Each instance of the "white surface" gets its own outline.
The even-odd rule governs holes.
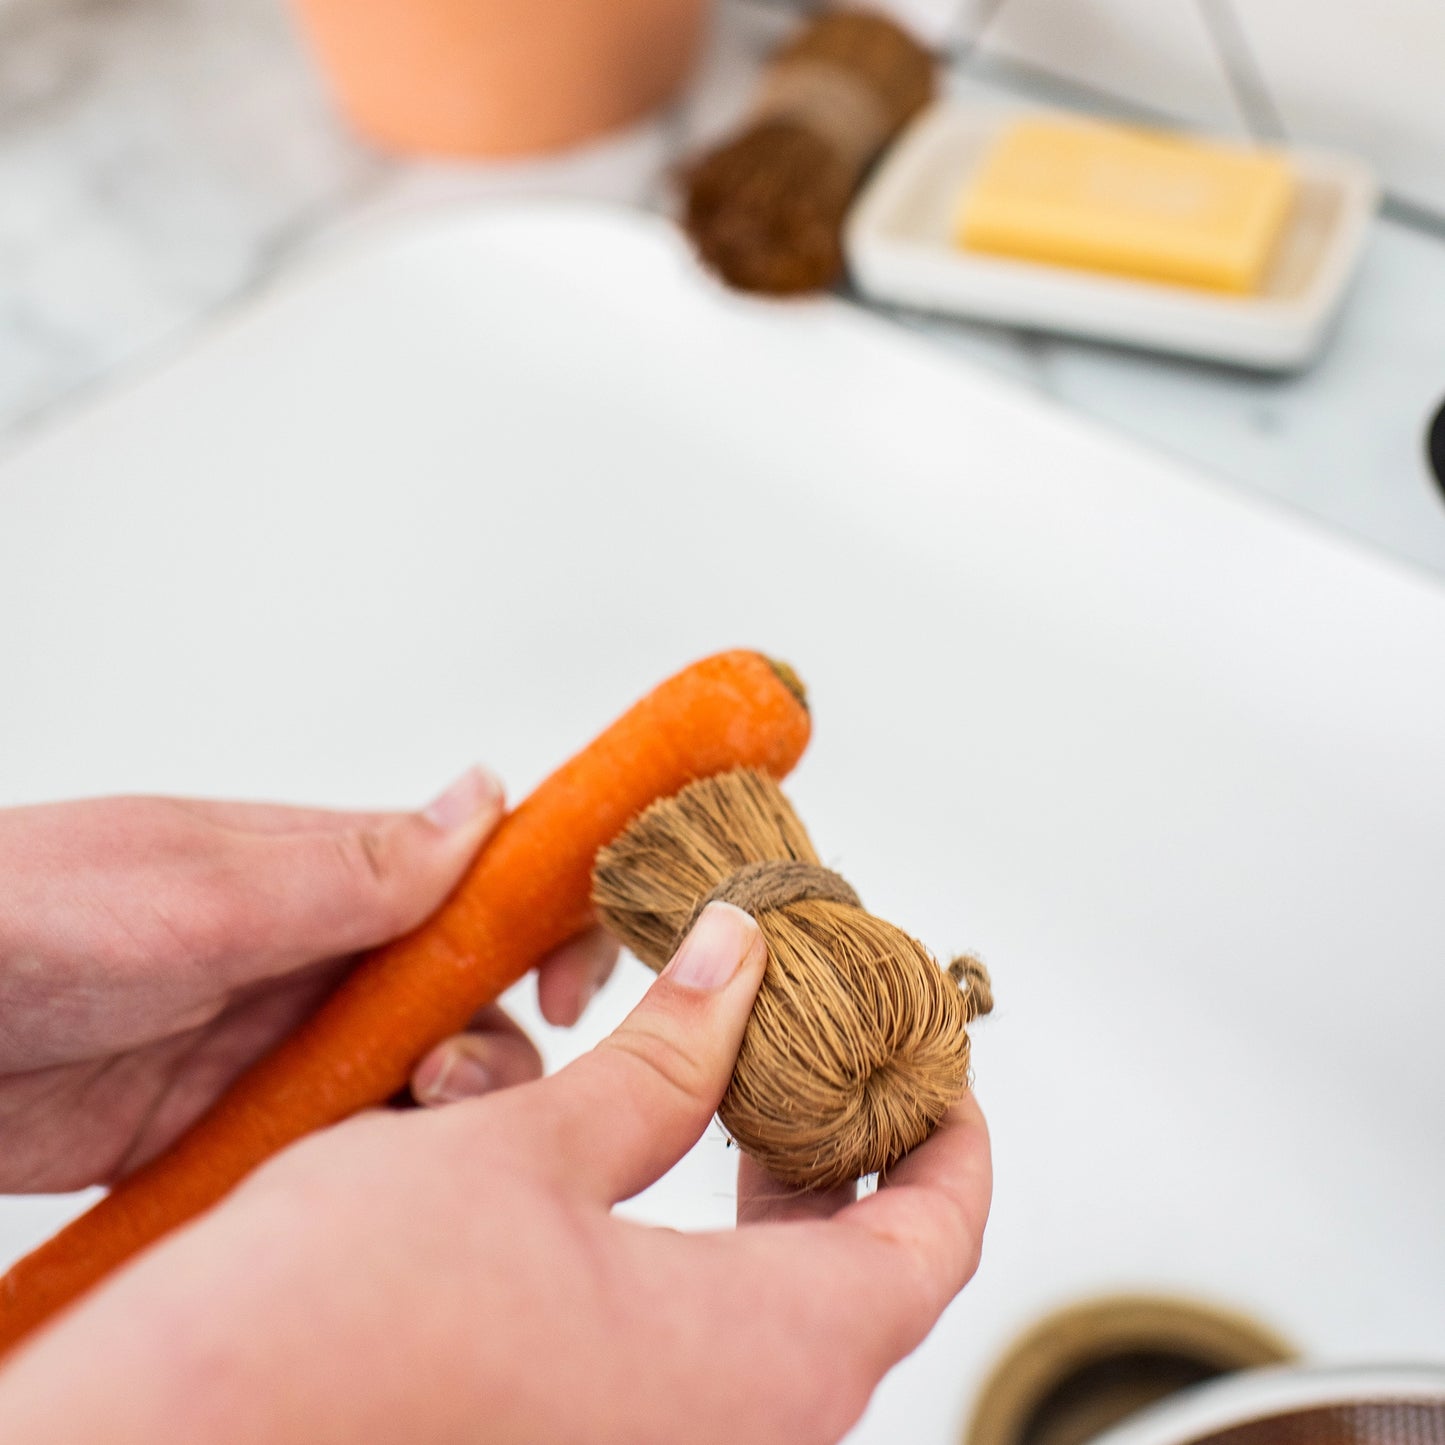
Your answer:
[[[994,8],[994,0],[972,0],[970,11],[974,31],[982,24],[982,44],[989,54],[1040,67],[1055,76],[1118,97],[1158,115],[1186,118],[1195,125],[1221,131],[1240,128],[1240,117],[1227,74],[1219,63],[1200,0],[1090,0],[1085,5],[1062,0],[1008,0]]]
[[[1366,7],[1333,0],[1127,0],[1008,0],[985,29],[986,48],[1160,113],[1211,127],[1240,122],[1239,106],[1205,17],[1210,5],[1242,39],[1247,56],[1291,142],[1343,148],[1369,160],[1392,192],[1438,212],[1445,212],[1445,91],[1440,82],[1445,52],[1445,9],[1434,0],[1384,0]]]
[[[739,301],[701,283],[666,226],[624,213],[546,208],[461,214],[332,261],[219,331],[189,359],[115,396],[0,469],[0,803],[122,789],[404,805],[478,754],[497,765],[518,795],[650,684],[696,654],[742,642],[793,660],[812,686],[818,729],[792,791],[827,861],[938,950],[978,948],[994,969],[1000,1008],[977,1036],[978,1087],[995,1129],[998,1188],[983,1270],[929,1341],[882,1388],[858,1441],[950,1441],[981,1373],[1018,1328],[1059,1301],[1118,1286],[1178,1288],[1254,1308],[1314,1355],[1445,1357],[1445,1247],[1442,1243],[1445,939],[1445,591],[1346,543],[1202,480],[836,303],[778,309]],[[723,1226],[732,1212],[732,1158],[714,1136],[636,1207],[650,1218]],[[639,966],[621,972],[579,1038],[545,1035],[553,1063],[597,1034],[642,987]],[[5,1207],[3,1253],[33,1240],[40,1220]]]
[[[850,273],[863,294],[877,301],[1270,369],[1293,369],[1317,355],[1355,267],[1376,202],[1376,188],[1366,168],[1347,157],[1290,151],[1298,193],[1258,295],[1242,296],[984,254],[963,248],[955,241],[956,212],[997,136],[1019,112],[1001,107],[970,107],[942,101],[916,119],[874,173],[848,218],[846,244]]]
[[[1287,134],[1297,141],[1344,147],[1374,162],[1392,192],[1439,215],[1445,212],[1445,87],[1440,83],[1445,60],[1445,9],[1434,0],[1381,0],[1367,7],[1339,2],[1322,7],[1305,0],[1236,0],[1240,25],[1271,91]]]
[[[1438,1405],[1445,1400],[1445,1369],[1407,1366],[1362,1368],[1305,1368],[1286,1366],[1240,1372],[1189,1390],[1139,1414],[1095,1439],[1090,1445],[1193,1445],[1235,1427],[1288,1414],[1338,1405],[1354,1407],[1365,1404],[1397,1405],[1406,1402]],[[1298,1425],[1290,1433],[1298,1440]]]

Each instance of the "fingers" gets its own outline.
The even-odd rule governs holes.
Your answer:
[[[473,1030],[446,1040],[432,1049],[412,1073],[411,1091],[418,1104],[437,1106],[479,1096],[540,1078],[543,1070],[541,1055],[522,1029],[497,1005],[484,1010],[474,1022]]]
[[[754,998],[766,966],[766,947],[753,919],[733,905],[710,904],[663,973],[622,1025],[596,1048],[535,1088],[512,1095],[518,1142],[555,1173],[560,1185],[609,1205],[640,1191],[676,1163],[705,1130],[728,1084]]]
[[[617,942],[601,928],[593,928],[568,942],[542,962],[538,971],[538,997],[540,1009],[547,1022],[556,1026],[570,1026],[576,1023],[593,997],[611,975],[619,954]]]
[[[843,1207],[832,1217],[761,1223],[734,1235],[735,1248],[729,1252],[731,1276],[746,1290],[750,1278],[773,1299],[809,1302],[808,1336],[820,1354],[834,1364],[841,1377],[863,1381],[870,1389],[891,1366],[917,1346],[977,1267],[991,1190],[988,1134],[981,1113],[970,1096],[954,1108],[934,1135],[901,1163],[875,1194]]]
[[[873,1340],[890,1363],[917,1346],[939,1315],[977,1270],[992,1194],[992,1170],[987,1124],[971,1092],[951,1109],[933,1136],[896,1166],[875,1193],[843,1209],[827,1227],[841,1236],[852,1231],[879,1247],[868,1269],[873,1281],[867,1285]]]
[[[264,834],[280,834],[304,832],[334,832],[350,827],[378,826],[394,820],[399,815],[394,811],[340,810],[258,802],[179,798],[165,798],[164,802],[170,807],[217,826],[247,833]]]
[[[471,769],[422,811],[359,819],[347,814],[337,827],[238,836],[225,852],[211,886],[223,936],[216,951],[245,978],[268,977],[314,960],[351,953],[387,941],[417,925],[440,905],[503,814],[501,785],[481,769]]]
[[[748,1155],[740,1155],[738,1174],[737,1221],[739,1225],[830,1218],[857,1199],[857,1183],[853,1182],[830,1190],[806,1192],[792,1188],[775,1179]]]
[[[541,1056],[527,1034],[499,1005],[482,1010],[465,1033],[441,1042],[426,1056],[413,1072],[410,1092],[417,1103],[430,1107],[458,1101],[539,1079],[544,1071]],[[588,1003],[610,975],[620,951],[615,940],[596,927],[567,942],[539,965],[538,994],[544,1019],[558,1027],[575,1024]]]

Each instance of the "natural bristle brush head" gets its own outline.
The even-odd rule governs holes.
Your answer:
[[[684,224],[706,266],[738,289],[787,296],[828,287],[842,272],[841,229],[855,187],[851,170],[822,139],[806,128],[780,121],[757,126],[697,161],[688,174]]]
[[[718,898],[741,906],[756,919],[768,948],[768,966],[719,1117],[738,1144],[776,1178],[795,1187],[821,1190],[888,1168],[927,1137],[969,1086],[969,1022],[992,1006],[986,972],[971,958],[944,970],[920,943],[895,926],[868,913],[846,881],[820,864],[806,832],[775,782],[764,773],[742,770],[700,781],[647,809],[595,862],[592,898],[602,922],[655,971],[664,966],[705,904]]]
[[[871,160],[934,94],[934,61],[929,53],[888,17],[864,10],[831,11],[812,21],[769,63],[744,130],[686,168],[683,224],[704,263],[729,284],[745,290],[780,295],[823,289],[843,273],[842,232],[847,211]]]

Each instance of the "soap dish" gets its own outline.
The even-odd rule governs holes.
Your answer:
[[[1286,152],[1296,173],[1298,194],[1259,293],[1237,295],[967,251],[952,239],[955,210],[995,135],[1021,112],[1018,107],[977,107],[942,101],[919,115],[889,152],[852,208],[845,231],[846,256],[855,285],[868,298],[918,309],[1112,341],[1266,369],[1286,370],[1303,366],[1319,351],[1356,265],[1377,199],[1376,181],[1364,165],[1350,156],[1291,147]]]

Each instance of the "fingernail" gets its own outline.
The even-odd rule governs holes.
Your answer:
[[[732,904],[715,902],[707,906],[665,970],[663,975],[684,986],[699,990],[716,990],[725,986],[735,975],[744,961],[764,947],[760,931],[752,917]]]
[[[431,1104],[445,1104],[485,1094],[493,1088],[494,1080],[491,1070],[470,1051],[460,1046],[453,1046],[443,1054],[441,1064],[433,1079],[417,1081],[417,1092],[423,1102]]]
[[[458,830],[473,822],[479,817],[496,811],[502,799],[501,783],[490,773],[477,765],[465,772],[423,810],[423,816],[436,827],[447,832]]]

